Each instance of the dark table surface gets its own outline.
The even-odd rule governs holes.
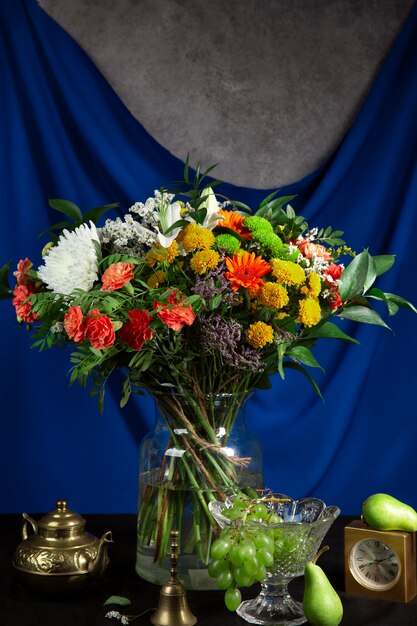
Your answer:
[[[123,614],[136,615],[146,611],[146,613],[132,621],[133,626],[142,626],[150,623],[151,610],[157,606],[160,588],[143,581],[135,574],[135,531],[136,519],[134,515],[85,515],[88,531],[98,536],[112,529],[114,542],[109,549],[110,562],[104,577],[83,595],[62,599],[37,596],[20,585],[15,576],[11,564],[14,550],[21,541],[21,515],[0,515],[0,626],[111,626],[111,622],[103,616],[110,610],[120,610]],[[343,626],[417,626],[417,597],[407,604],[351,595],[344,592],[343,567],[343,528],[352,518],[342,516],[333,524],[324,541],[331,548],[320,557],[320,564],[334,587],[339,592],[344,608]],[[187,595],[189,606],[201,626],[244,626],[245,622],[225,608],[221,591],[196,592],[189,591]],[[105,601],[112,595],[127,597],[133,602],[129,607],[103,606]],[[301,600],[303,592],[303,577],[291,582],[290,591],[295,598]],[[254,597],[258,592],[258,587],[244,590],[244,597]]]

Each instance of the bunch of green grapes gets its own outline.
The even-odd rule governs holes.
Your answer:
[[[266,576],[266,569],[272,567],[274,560],[275,543],[274,528],[267,527],[278,523],[283,520],[263,503],[267,498],[250,500],[241,493],[234,498],[234,507],[223,510],[221,514],[231,520],[230,525],[222,529],[218,538],[213,543],[211,550],[212,560],[208,569],[209,575],[216,579],[218,589],[225,590],[225,604],[230,611],[235,611],[238,607],[242,600],[241,593],[238,587],[249,587],[256,581],[262,582]],[[251,524],[250,522],[263,522],[264,525]]]

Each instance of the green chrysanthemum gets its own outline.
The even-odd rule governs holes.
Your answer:
[[[296,248],[291,253],[287,244],[283,244],[281,247],[273,250],[271,248],[272,255],[276,258],[280,259],[280,260],[296,262],[301,252]]]
[[[215,248],[217,249],[224,248],[228,254],[233,254],[237,252],[240,247],[240,243],[237,238],[230,234],[225,233],[217,236],[215,240]]]
[[[257,235],[260,231],[273,233],[273,228],[270,222],[266,219],[260,216],[247,216],[243,222],[244,227],[245,227],[253,233],[251,234],[257,233]]]

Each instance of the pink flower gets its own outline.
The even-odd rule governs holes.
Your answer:
[[[110,265],[103,274],[102,279],[102,289],[108,291],[113,291],[122,288],[127,283],[131,281],[134,276],[133,272],[134,264],[118,262]]]
[[[99,350],[111,347],[115,341],[115,333],[113,324],[108,316],[102,314],[97,310],[92,310],[86,320],[86,327],[85,336],[90,342],[93,348]]]
[[[71,306],[67,312],[64,317],[64,327],[67,333],[68,337],[76,342],[84,341],[86,330],[86,324],[83,320],[83,314],[81,308],[78,306]]]
[[[125,343],[136,350],[140,350],[145,341],[152,339],[152,330],[149,326],[152,318],[148,311],[144,310],[135,309],[128,312],[129,321],[124,323],[118,334],[121,341]]]
[[[31,301],[25,302],[25,300],[35,293],[35,289],[33,285],[28,285],[28,286],[21,284],[16,287],[13,292],[13,296],[12,303],[15,307],[17,317],[25,322],[30,323],[34,322],[37,318],[37,313],[32,313],[32,306]]]

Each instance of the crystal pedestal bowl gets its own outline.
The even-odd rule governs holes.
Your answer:
[[[283,494],[276,493],[262,501],[271,513],[275,513],[283,521],[268,525],[260,521],[246,522],[264,528],[274,539],[274,564],[267,569],[267,576],[261,584],[261,592],[255,599],[242,602],[237,610],[238,615],[250,623],[263,625],[286,626],[302,624],[307,621],[301,603],[294,600],[288,592],[288,584],[292,579],[303,575],[306,564],[315,556],[329,528],[340,513],[338,506],[326,506],[322,500],[315,498],[306,498],[296,501]],[[225,508],[233,508],[233,497],[223,502],[218,501],[210,503],[210,511],[221,528],[234,523],[223,514]]]

